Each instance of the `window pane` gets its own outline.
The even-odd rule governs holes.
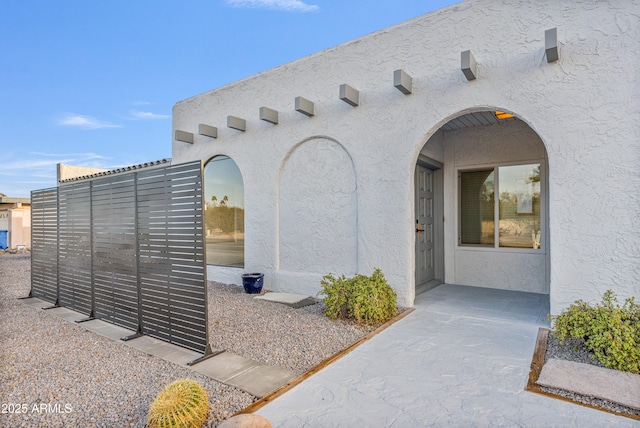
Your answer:
[[[531,164],[503,167],[499,167],[498,171],[499,206],[499,247],[522,248],[540,248],[540,164]]]
[[[494,245],[495,218],[494,217],[494,174],[493,170],[462,172],[460,176],[461,194],[460,244]]]
[[[216,156],[205,165],[204,172],[205,216],[207,263],[217,265],[244,267],[244,194],[242,176],[235,162],[227,156]]]

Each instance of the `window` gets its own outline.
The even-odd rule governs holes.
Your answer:
[[[459,244],[464,245],[494,247],[507,248],[522,248],[539,249],[541,224],[540,163],[520,165],[500,166],[488,169],[460,172],[460,221]]]
[[[204,168],[205,222],[206,244],[207,264],[238,267],[244,267],[244,193],[242,176],[235,162],[227,156],[216,156],[207,162]]]
[[[460,235],[462,244],[485,245],[494,245],[495,229],[494,174],[493,170],[465,172],[460,174],[461,198],[461,208]]]

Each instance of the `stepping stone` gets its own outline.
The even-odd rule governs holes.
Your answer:
[[[269,292],[263,295],[257,296],[256,295],[255,299],[269,301],[284,304],[294,308],[295,309],[314,304],[319,300],[310,296],[290,293],[274,292]]]
[[[186,365],[201,356],[200,353],[145,335],[124,342],[119,339],[123,337],[132,335],[134,331],[98,319],[94,319],[78,324],[88,330],[119,342],[143,352],[201,373],[217,381],[232,385],[260,398],[277,389],[296,377],[294,373],[226,352],[214,356],[191,366]],[[85,315],[64,307],[57,307],[49,310],[51,314],[71,322],[78,320],[85,319]],[[284,304],[294,305],[309,299],[315,300],[310,305],[318,301],[310,297],[283,293],[268,293],[276,295],[276,299],[285,299]],[[51,305],[44,301],[36,298],[28,298],[23,300],[24,304],[33,308],[39,308]]]
[[[277,367],[268,366],[253,360],[225,352],[190,367],[195,371],[199,372],[212,378],[241,389],[260,398],[264,396],[283,385],[295,377],[295,374]]]
[[[557,359],[551,359],[543,365],[539,378],[536,383],[542,386],[566,390],[587,396],[591,396],[603,399],[629,407],[640,410],[640,375],[620,371],[587,364]]]

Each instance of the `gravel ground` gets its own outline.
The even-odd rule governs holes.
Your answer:
[[[209,282],[209,339],[212,349],[222,349],[235,354],[300,374],[353,343],[375,328],[338,320],[333,321],[324,316],[322,303],[295,309],[283,304],[255,299],[255,295],[246,294],[241,286]]]
[[[29,308],[16,298],[28,295],[30,287],[30,256],[26,254],[0,255],[0,380],[0,427],[108,427],[145,426],[147,409],[161,389],[174,380],[187,377],[197,380],[208,391],[211,407],[206,426],[214,426],[255,401],[255,397],[236,388],[225,385],[178,365],[165,361],[89,331],[46,312]],[[237,286],[209,283],[210,308],[209,315],[211,346],[292,371],[299,374],[354,342],[371,330],[348,323],[331,321],[322,315],[321,303],[296,310],[276,303],[255,300]],[[26,412],[16,413],[17,408]]]
[[[572,340],[568,340],[563,344],[551,333],[547,342],[547,352],[545,356],[545,361],[551,358],[560,359],[604,367],[604,365],[597,361],[594,354],[586,347],[582,341]],[[550,393],[568,398],[574,401],[599,407],[615,412],[622,413],[626,413],[640,416],[640,411],[608,401],[555,388],[541,387],[542,390]]]

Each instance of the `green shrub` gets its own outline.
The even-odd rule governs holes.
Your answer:
[[[153,428],[188,427],[199,428],[203,425],[207,418],[209,404],[207,392],[200,384],[193,380],[189,379],[181,379],[170,384],[161,391],[150,407],[147,419],[148,427]]]
[[[613,291],[609,290],[603,296],[602,303],[591,306],[581,300],[577,301],[559,315],[551,317],[553,324],[553,334],[563,342],[568,338],[582,340],[588,348],[593,351],[597,360],[607,367],[633,373],[640,373],[640,305],[636,304],[633,297],[626,299],[624,304],[621,308]]]
[[[353,319],[357,322],[372,325],[384,323],[395,316],[397,312],[396,304],[397,300],[396,294],[386,280],[380,269],[376,268],[370,277],[360,274],[352,278],[347,278],[343,275],[339,277],[335,277],[331,274],[324,276],[321,282],[322,289],[318,294],[326,296],[323,300],[325,307],[325,314],[332,319]]]

